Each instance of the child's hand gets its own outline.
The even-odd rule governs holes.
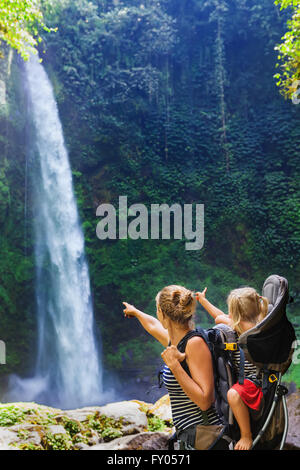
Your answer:
[[[202,300],[206,298],[206,294],[207,288],[206,286],[205,289],[201,292],[196,292],[196,294],[195,295],[197,300],[201,303]]]
[[[134,306],[125,302],[121,302],[125,305],[124,314],[125,317],[131,318],[136,316],[138,311]]]
[[[181,353],[174,344],[166,348],[161,354],[161,356],[167,366],[172,370],[172,369],[178,362],[182,362],[185,358],[185,353]]]

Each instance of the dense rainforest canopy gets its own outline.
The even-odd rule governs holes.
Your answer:
[[[39,53],[53,84],[73,171],[74,186],[85,236],[97,326],[101,334],[105,369],[121,375],[143,377],[155,373],[160,349],[134,321],[122,318],[122,300],[127,301],[150,313],[155,313],[155,295],[165,285],[174,283],[197,289],[208,287],[208,297],[221,308],[226,308],[226,296],[232,288],[247,284],[261,290],[263,281],[270,274],[277,273],[288,278],[294,302],[288,309],[295,325],[299,314],[300,248],[300,175],[299,155],[300,133],[300,107],[279,92],[279,78],[276,66],[279,60],[277,48],[286,32],[292,9],[282,8],[272,0],[122,0],[65,0],[49,3],[43,17],[48,29],[40,31]],[[30,371],[35,342],[34,268],[30,177],[30,162],[26,157],[26,95],[22,88],[22,61],[3,48],[5,57],[1,62],[0,127],[0,254],[0,335],[7,345],[7,365],[0,368],[3,377],[12,372],[24,373]],[[128,196],[128,204],[205,204],[205,241],[202,250],[186,251],[183,240],[99,240],[96,235],[96,209],[102,202],[110,202],[117,208],[119,195]],[[295,80],[295,57],[286,58],[288,80]],[[197,320],[206,326],[210,320],[199,307]],[[294,366],[289,378],[300,382],[299,370]]]

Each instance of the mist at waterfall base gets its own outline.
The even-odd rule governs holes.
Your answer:
[[[101,361],[101,343],[95,339],[93,309],[88,268],[84,251],[84,237],[82,232],[72,185],[72,174],[64,141],[63,132],[51,84],[43,67],[35,55],[24,65],[25,89],[28,101],[28,119],[31,123],[28,141],[28,169],[32,192],[30,196],[33,216],[35,267],[35,288],[37,323],[37,344],[34,371],[31,377],[23,378],[16,375],[10,376],[7,397],[10,401],[32,401],[63,409],[102,404],[115,399],[111,390],[105,392],[103,388],[103,373]]]

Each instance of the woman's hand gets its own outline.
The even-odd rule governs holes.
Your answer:
[[[124,312],[124,316],[130,318],[136,318],[140,322],[144,329],[156,339],[165,347],[169,344],[169,339],[168,330],[163,327],[158,319],[139,310],[134,306],[126,302],[121,302],[125,305]]]
[[[202,303],[202,300],[205,299],[206,299],[206,295],[207,287],[205,287],[205,289],[201,292],[196,292],[196,294],[195,295],[197,300],[201,303]]]
[[[178,363],[183,361],[185,358],[185,353],[181,353],[174,344],[166,348],[161,354],[161,356],[165,363],[171,370],[178,365]]]
[[[136,317],[138,313],[138,309],[137,309],[132,305],[125,302],[121,302],[125,305],[124,314],[124,316],[129,318]]]

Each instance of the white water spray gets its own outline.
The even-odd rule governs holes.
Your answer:
[[[93,313],[90,288],[89,274],[84,252],[84,239],[79,220],[72,184],[72,175],[56,103],[51,84],[43,67],[37,57],[33,57],[25,65],[26,81],[29,103],[29,108],[33,125],[30,146],[31,173],[33,193],[36,275],[36,301],[38,328],[38,338],[36,364],[33,377],[24,379],[12,375],[10,386],[11,390],[10,398],[26,401],[35,401],[62,408],[71,408],[104,402],[101,360],[94,336]]]

